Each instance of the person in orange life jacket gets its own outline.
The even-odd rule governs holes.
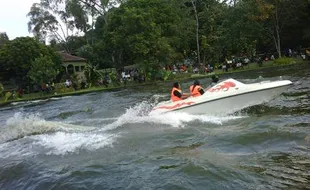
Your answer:
[[[182,100],[188,98],[190,95],[186,93],[182,93],[181,88],[178,82],[175,82],[173,85],[173,87],[171,93],[171,99],[173,102]]]
[[[201,86],[199,81],[197,80],[195,80],[193,85],[190,86],[190,90],[191,96],[195,97],[200,96],[204,94],[204,90]]]

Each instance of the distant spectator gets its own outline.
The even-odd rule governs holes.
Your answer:
[[[213,84],[217,84],[219,80],[219,77],[216,75],[214,75],[211,77],[212,81]]]
[[[260,68],[261,67],[263,66],[263,60],[259,57],[257,61],[257,62]]]
[[[236,67],[237,68],[243,68],[243,66],[241,62],[237,62]]]
[[[53,81],[50,86],[50,87],[52,91],[55,90],[55,83]]]
[[[82,81],[80,85],[81,85],[81,89],[85,89],[86,88],[86,84],[85,81]]]
[[[188,71],[187,70],[187,69],[184,63],[181,67],[181,71],[184,72]]]
[[[14,91],[13,89],[12,94],[13,99],[16,99],[17,98],[16,93],[15,89]]]
[[[228,72],[228,66],[225,64],[222,65],[222,70]]]
[[[47,92],[47,87],[45,83],[42,83],[41,85],[41,89],[43,92]]]
[[[65,82],[65,85],[68,89],[71,85],[71,81],[69,81],[68,78]]]
[[[22,98],[23,94],[23,89],[21,88],[20,87],[17,91],[17,96],[18,98]]]
[[[122,80],[125,81],[126,79],[126,75],[125,71],[122,71],[121,74]]]
[[[78,87],[76,83],[74,82],[73,81],[72,86],[74,89],[74,90],[78,90]]]
[[[199,70],[196,66],[193,70],[193,73],[198,73],[199,71]]]

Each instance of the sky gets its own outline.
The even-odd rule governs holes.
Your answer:
[[[30,10],[31,7],[33,3],[37,3],[41,0],[0,0],[0,32],[6,32],[10,40],[15,39],[13,38],[24,36],[33,36],[28,32],[28,28],[27,24],[29,20],[30,19],[26,16]]]

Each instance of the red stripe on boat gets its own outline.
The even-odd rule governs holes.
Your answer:
[[[208,91],[211,92],[217,92],[221,90],[226,91],[228,91],[230,87],[235,87],[236,85],[235,83],[231,81],[226,81],[228,82],[224,82],[221,84],[217,85],[214,87],[209,89]]]
[[[183,103],[178,103],[172,106],[161,106],[153,109],[153,110],[160,109],[173,109],[178,108],[184,105],[191,105],[195,103],[196,102],[181,102]]]

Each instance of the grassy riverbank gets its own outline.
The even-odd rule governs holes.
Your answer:
[[[24,94],[22,98],[18,99],[11,99],[5,102],[4,97],[0,97],[0,106],[6,105],[12,102],[25,101],[29,101],[41,99],[45,99],[55,97],[60,97],[64,96],[77,95],[94,92],[103,91],[110,91],[133,87],[139,85],[139,86],[144,85],[148,85],[156,83],[168,83],[174,81],[183,81],[192,79],[196,79],[209,77],[215,74],[219,76],[224,75],[228,75],[234,73],[242,72],[246,72],[255,70],[270,69],[282,67],[297,66],[300,64],[310,64],[310,62],[299,60],[301,61],[296,61],[290,64],[276,64],[272,62],[266,62],[260,67],[256,64],[252,63],[245,67],[234,70],[230,69],[227,73],[221,70],[215,70],[214,73],[204,74],[194,74],[184,73],[176,74],[175,79],[166,81],[152,81],[143,83],[129,82],[126,84],[121,83],[119,86],[111,86],[107,87],[103,86],[97,87],[92,87],[85,89],[68,91],[59,93],[60,92],[54,92],[48,93],[40,92],[36,93]]]

